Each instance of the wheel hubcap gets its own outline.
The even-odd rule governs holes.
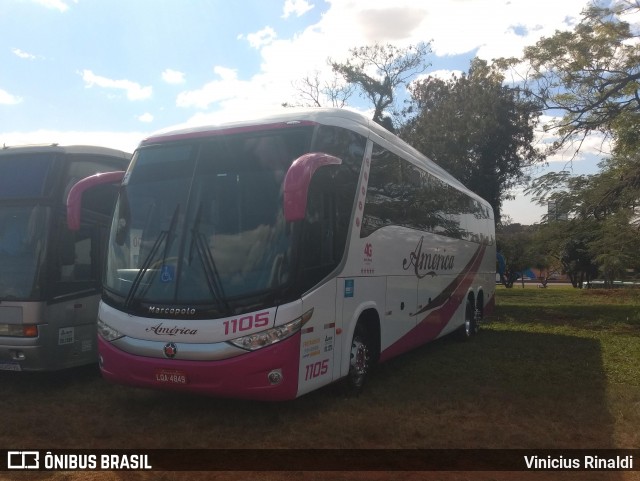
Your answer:
[[[356,378],[363,378],[366,374],[368,369],[369,359],[369,355],[367,347],[365,344],[358,340],[354,340],[351,351],[351,363],[352,370]]]

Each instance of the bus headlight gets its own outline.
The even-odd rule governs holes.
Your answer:
[[[0,324],[0,336],[17,337],[26,337],[33,338],[38,336],[38,326],[31,324]]]
[[[97,330],[99,335],[109,342],[124,337],[124,335],[98,318],[97,323]]]
[[[311,318],[314,310],[312,308],[300,317],[286,324],[263,331],[227,341],[236,346],[249,351],[256,350],[274,344],[290,337],[299,331]]]

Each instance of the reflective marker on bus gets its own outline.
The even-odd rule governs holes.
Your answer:
[[[100,365],[104,378],[117,383],[227,397],[272,400],[292,399],[343,378],[355,389],[361,389],[373,365],[454,331],[464,338],[472,338],[493,303],[495,283],[495,240],[493,214],[490,205],[420,153],[389,132],[361,115],[338,109],[293,110],[256,120],[162,133],[142,141],[123,180],[111,227],[103,292],[98,321]]]
[[[101,287],[101,277],[109,226],[117,194],[117,185],[130,161],[130,154],[113,149],[87,146],[61,146],[53,145],[6,147],[0,149],[0,370],[25,371],[54,370],[97,362],[96,320]],[[83,219],[73,230],[68,227],[65,207],[69,191],[80,179],[111,171],[111,182],[96,183],[74,202]]]

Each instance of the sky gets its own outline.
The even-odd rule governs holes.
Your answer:
[[[424,74],[449,76],[453,72],[466,72],[474,55],[489,61],[494,58],[520,55],[523,48],[554,32],[573,28],[587,4],[586,0],[225,0],[1,0],[0,11],[0,144],[7,145],[51,143],[102,145],[132,152],[141,140],[154,132],[177,126],[217,123],[279,108],[283,102],[296,103],[295,82],[315,72],[328,76],[327,58],[346,60],[350,48],[387,42],[399,47],[430,41],[429,69]],[[575,159],[570,151],[548,159],[548,166],[532,171],[533,176],[551,170],[570,168],[577,174],[596,172],[599,143],[594,139]],[[515,200],[504,203],[503,211],[512,221],[527,224],[537,223],[546,211],[517,190]],[[368,114],[367,102],[352,96],[350,107]]]

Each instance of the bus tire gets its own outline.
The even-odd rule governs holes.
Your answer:
[[[479,329],[479,325],[477,321],[475,313],[474,304],[472,300],[469,297],[466,302],[465,309],[465,317],[463,325],[459,328],[459,338],[463,341],[467,341],[471,339],[477,335]]]
[[[361,392],[372,365],[370,339],[366,328],[362,322],[357,324],[351,344],[350,361],[348,376],[348,385],[351,392],[356,393]]]

